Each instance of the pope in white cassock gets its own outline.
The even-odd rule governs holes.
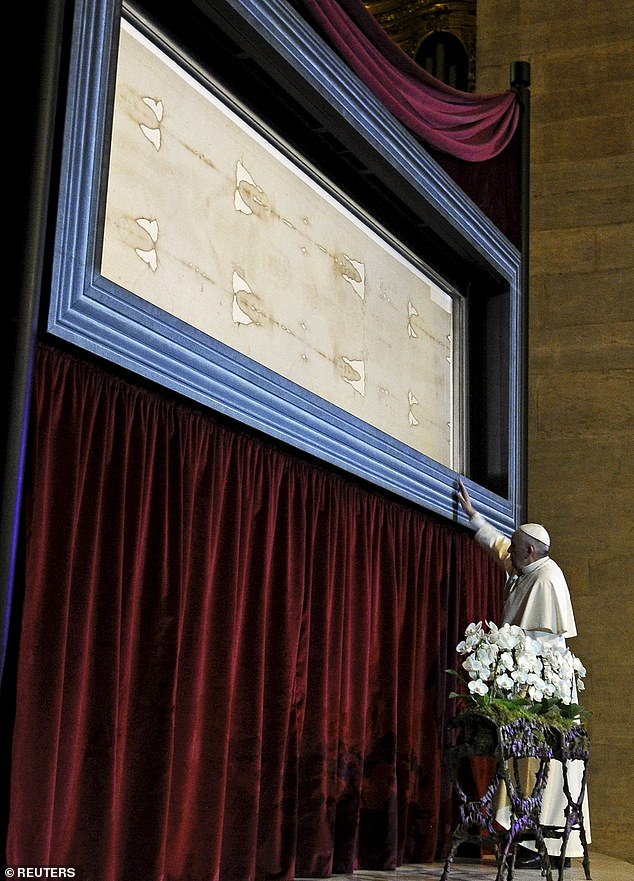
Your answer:
[[[524,524],[515,531],[510,539],[491,525],[475,509],[465,485],[460,480],[457,496],[475,531],[475,539],[502,563],[507,573],[507,595],[500,624],[508,623],[522,627],[532,639],[540,639],[543,644],[566,650],[566,639],[577,635],[575,621],[568,586],[562,570],[549,556],[550,538],[545,528],[538,524]],[[541,825],[563,827],[565,822],[564,812],[567,802],[563,789],[562,765],[554,759],[550,764],[540,817]],[[572,797],[577,798],[581,788],[583,765],[582,761],[574,761],[568,767],[568,780]],[[516,867],[540,867],[534,843],[526,841],[522,843],[531,853],[516,857]],[[578,831],[571,832],[566,851],[567,857],[583,857],[583,849]],[[509,808],[502,803],[496,814],[496,819],[504,828],[509,828]],[[582,804],[587,843],[591,841],[587,795],[587,789]],[[561,840],[544,838],[550,856],[559,857]]]

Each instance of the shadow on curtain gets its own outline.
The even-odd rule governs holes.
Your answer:
[[[8,850],[8,864],[81,867],[84,881],[260,881],[374,869],[439,858],[445,851],[456,818],[441,755],[452,684],[444,669],[456,666],[455,647],[468,621],[497,616],[501,576],[468,533],[255,436],[218,423],[214,417],[137,386],[77,357],[39,346],[34,386],[27,514],[26,578],[14,736]]]

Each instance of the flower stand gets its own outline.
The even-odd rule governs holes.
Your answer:
[[[573,829],[578,830],[584,854],[582,862],[586,879],[590,879],[590,865],[582,806],[586,789],[589,757],[589,738],[585,727],[580,723],[566,730],[562,730],[552,727],[547,731],[553,758],[561,762],[562,766],[563,787],[567,802],[564,827],[541,826],[546,838],[562,838],[561,853],[562,857],[558,881],[563,881],[563,860],[570,834]],[[576,760],[583,762],[583,774],[580,790],[576,798],[571,793],[568,777],[569,763]]]
[[[589,738],[582,724],[574,724],[562,730],[537,717],[528,719],[524,717],[502,722],[479,710],[467,710],[456,717],[449,729],[449,746],[446,755],[451,780],[459,799],[459,821],[453,834],[441,881],[447,881],[453,860],[460,845],[467,842],[494,847],[498,869],[495,881],[502,881],[506,871],[508,881],[513,881],[515,864],[515,848],[520,841],[529,837],[535,841],[547,881],[552,881],[552,872],[544,838],[562,838],[559,881],[563,881],[565,852],[571,830],[578,829],[584,852],[583,863],[586,879],[590,879],[589,857],[581,807],[585,790],[589,752]],[[565,794],[568,802],[564,828],[541,827],[540,812],[551,759],[562,761]],[[473,757],[482,757],[495,760],[493,775],[483,796],[468,795],[460,779],[461,763]],[[568,762],[576,759],[583,760],[584,770],[581,791],[575,799],[571,794],[566,771]],[[510,805],[510,822],[508,830],[495,821],[496,801],[503,782]],[[527,777],[526,770],[529,761],[535,774]]]

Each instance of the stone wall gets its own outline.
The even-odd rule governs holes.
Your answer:
[[[634,702],[633,698],[634,608],[634,148],[634,4],[630,0],[478,0],[478,93],[508,88],[511,62],[519,59],[531,63],[531,220],[529,358],[529,519],[545,523],[552,534],[553,555],[569,576],[579,635],[570,646],[589,669],[584,702],[591,712],[592,753],[589,785],[593,850],[634,862]]]

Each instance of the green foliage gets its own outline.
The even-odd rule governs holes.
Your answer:
[[[495,697],[490,694],[480,696],[452,691],[448,696],[452,699],[463,700],[466,711],[472,710],[490,719],[496,726],[508,725],[520,720],[535,721],[565,733],[574,729],[590,715],[589,711],[576,703],[566,704],[554,698],[545,699],[540,702],[533,701],[527,698],[507,698]]]

